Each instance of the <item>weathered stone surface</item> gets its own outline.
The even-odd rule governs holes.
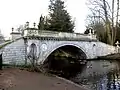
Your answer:
[[[21,39],[17,41],[12,43],[12,44],[7,45],[4,49],[3,54],[3,63],[6,64],[25,64],[25,48],[24,41],[25,40]]]
[[[6,64],[25,64],[26,61],[25,61],[27,58],[27,64],[31,63],[30,62],[30,61],[27,57],[28,53],[30,52],[31,48],[30,48],[32,43],[34,43],[36,46],[37,47],[36,54],[38,60],[37,63],[39,64],[44,62],[45,60],[52,52],[60,47],[68,45],[74,46],[78,48],[84,52],[86,55],[88,60],[89,59],[95,58],[99,56],[103,56],[114,53],[117,53],[116,48],[112,46],[105,44],[96,40],[95,42],[95,40],[91,41],[76,40],[77,41],[73,40],[74,41],[70,40],[60,40],[44,38],[40,39],[41,38],[32,37],[34,38],[26,38],[27,41],[25,42],[27,43],[23,43],[26,41],[24,41],[25,39],[21,38],[21,39],[10,44],[5,47],[3,51],[3,63]]]

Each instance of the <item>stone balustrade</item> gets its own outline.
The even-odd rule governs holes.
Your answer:
[[[32,29],[26,29],[24,32],[24,36],[34,36],[45,37],[49,37],[62,38],[76,39],[86,39],[84,40],[88,39],[93,40],[97,40],[95,36],[96,35],[91,35],[76,33],[70,33],[62,32],[50,31],[46,30],[48,31],[44,30]]]

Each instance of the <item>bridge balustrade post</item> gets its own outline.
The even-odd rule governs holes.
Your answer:
[[[92,36],[92,29],[90,29],[89,32],[89,36]]]
[[[119,53],[120,53],[120,48],[119,44],[120,44],[118,40],[115,44],[116,44],[116,52]]]
[[[29,28],[29,22],[27,20],[26,24],[26,28]]]
[[[36,26],[36,23],[34,21],[33,25],[35,29]]]

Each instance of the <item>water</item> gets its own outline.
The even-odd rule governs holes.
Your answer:
[[[91,90],[120,90],[120,65],[119,61],[115,60],[95,60],[93,61],[88,61],[86,65],[82,70],[83,71],[79,73],[75,76],[70,78],[71,81],[72,79],[72,81],[81,85]]]

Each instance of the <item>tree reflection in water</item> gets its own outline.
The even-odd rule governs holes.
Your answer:
[[[119,78],[120,74],[116,72],[110,72],[107,74],[102,78],[101,79],[99,82],[98,89],[95,90],[120,90],[120,82]]]
[[[120,70],[119,65],[120,67],[119,61],[113,60],[112,63],[108,63],[110,62],[108,61],[104,60],[106,61],[91,61],[93,62],[86,64],[89,65],[92,63],[94,63],[94,65],[92,65],[92,68],[87,68],[82,71],[82,73],[79,73],[76,77],[69,79],[72,80],[74,82],[78,83],[78,84],[86,86],[86,88],[87,88],[91,90],[120,90]],[[102,67],[103,65],[107,65],[106,67]],[[86,81],[83,80],[85,79]],[[104,64],[105,63],[107,64]]]

